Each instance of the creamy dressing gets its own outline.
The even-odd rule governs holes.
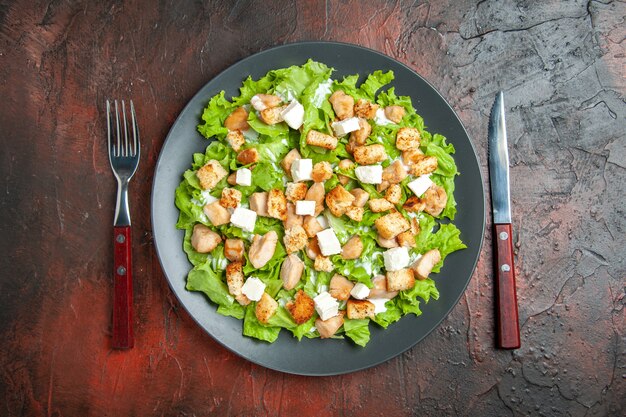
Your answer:
[[[285,88],[281,90],[276,89],[275,94],[280,97],[283,101],[288,102],[289,102],[296,98],[295,94],[291,89]]]
[[[332,79],[329,79],[319,84],[316,90],[312,99],[312,104],[317,107],[320,107],[331,91],[331,87],[333,82]]]
[[[376,112],[375,119],[374,119],[376,124],[381,125],[385,125],[394,124],[393,122],[386,117],[383,109],[379,108]]]
[[[390,299],[373,298],[375,299],[368,299],[374,306],[375,308],[374,313],[377,314],[383,313],[387,311],[385,304]]]
[[[258,140],[259,134],[258,132],[251,128],[246,130],[242,131],[242,133],[247,142],[255,142]]]

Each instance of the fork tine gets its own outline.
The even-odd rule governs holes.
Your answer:
[[[108,147],[107,149],[110,157],[111,155],[112,150],[111,145],[111,116],[110,111],[111,109],[110,102],[107,98],[106,102],[107,122],[107,139]]]
[[[131,100],[130,99],[131,117],[132,126],[133,134],[133,156],[137,156],[138,154],[138,149],[139,135],[137,126],[136,117],[133,101]]]
[[[114,156],[121,156],[121,137],[120,124],[119,113],[118,102],[119,101],[115,100],[116,122],[116,155]]]
[[[128,125],[127,121],[125,105],[125,101],[123,99],[122,102],[122,114],[123,120],[124,142],[124,156],[128,157],[129,155],[130,157],[130,146],[128,136]]]

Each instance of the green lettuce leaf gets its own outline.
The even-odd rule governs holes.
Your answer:
[[[344,319],[344,323],[343,327],[345,331],[345,335],[354,341],[357,345],[361,346],[365,346],[369,342],[370,338],[369,323],[370,319]]]
[[[234,298],[229,294],[227,286],[213,270],[206,264],[194,267],[189,273],[187,279],[186,289],[192,291],[199,291],[204,293],[210,300],[219,305],[229,306],[233,304]]]
[[[245,308],[245,312],[243,328],[243,334],[246,336],[253,337],[267,342],[272,343],[277,339],[281,330],[281,327],[271,326],[267,326],[259,322],[255,314],[255,307],[256,303],[251,303]]]

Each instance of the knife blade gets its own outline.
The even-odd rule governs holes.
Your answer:
[[[497,303],[496,313],[497,319],[497,346],[504,349],[516,349],[520,347],[520,341],[518,311],[513,254],[510,196],[509,163],[504,102],[504,96],[501,90],[497,95],[491,111],[488,130],[488,158],[494,230],[494,261]]]

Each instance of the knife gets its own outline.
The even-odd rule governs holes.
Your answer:
[[[494,261],[497,305],[496,309],[497,327],[497,344],[500,349],[516,349],[520,347],[520,341],[518,311],[515,280],[515,272],[513,256],[509,174],[509,163],[503,93],[501,90],[497,95],[491,111],[488,132],[488,157],[494,230]]]

